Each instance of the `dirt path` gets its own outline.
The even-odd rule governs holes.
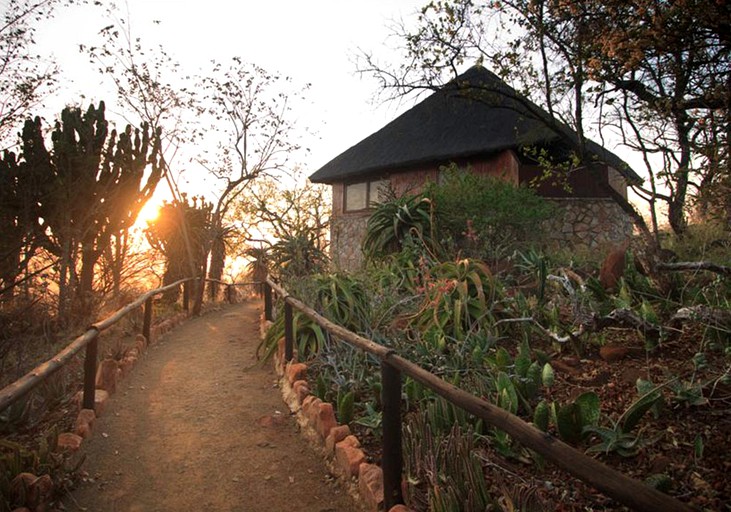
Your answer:
[[[108,409],[95,425],[93,438],[82,447],[87,456],[84,467],[90,478],[64,502],[69,510],[86,510],[90,512],[150,512],[202,510],[256,512],[284,511],[331,512],[358,510],[352,498],[328,475],[323,460],[300,435],[294,418],[290,416],[276,385],[276,376],[270,365],[252,367],[258,339],[258,304],[247,303],[233,306],[188,321],[152,347],[113,397]]]

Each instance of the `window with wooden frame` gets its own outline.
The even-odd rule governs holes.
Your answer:
[[[388,183],[387,180],[380,179],[347,184],[344,188],[344,211],[348,212],[366,210],[383,201],[385,197],[385,189]]]

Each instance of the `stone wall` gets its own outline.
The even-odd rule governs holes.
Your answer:
[[[559,207],[559,212],[556,217],[546,222],[544,228],[551,245],[556,246],[566,246],[583,247],[592,249],[623,242],[633,234],[633,224],[631,219],[613,199],[575,199],[567,198],[553,200]]]
[[[621,243],[632,235],[633,225],[628,215],[611,199],[552,199],[559,207],[556,217],[547,221],[544,227],[550,247],[564,247],[569,246],[593,249]],[[361,243],[364,236],[369,212],[364,213],[333,216],[331,223],[331,253],[335,268],[345,270],[355,270],[361,267],[363,260]]]
[[[350,270],[355,270],[361,267],[363,262],[363,256],[361,248],[361,244],[365,235],[367,220],[371,212],[364,212],[364,213],[333,216],[331,219],[331,255],[335,269]]]

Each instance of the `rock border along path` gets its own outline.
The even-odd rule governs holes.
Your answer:
[[[272,364],[256,365],[255,351],[259,341],[259,303],[249,302],[230,306],[188,321],[150,348],[128,378],[121,382],[104,415],[95,422],[93,435],[80,450],[88,457],[83,467],[89,477],[64,501],[67,509],[106,512],[156,512],[202,510],[256,512],[260,511],[333,512],[360,510],[360,506],[328,473],[323,459],[299,433],[297,424],[282,399]]]

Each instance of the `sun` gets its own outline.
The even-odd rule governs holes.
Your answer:
[[[153,222],[159,217],[161,204],[152,201],[148,201],[143,207],[140,211],[137,220],[136,224],[146,227],[148,224]]]

